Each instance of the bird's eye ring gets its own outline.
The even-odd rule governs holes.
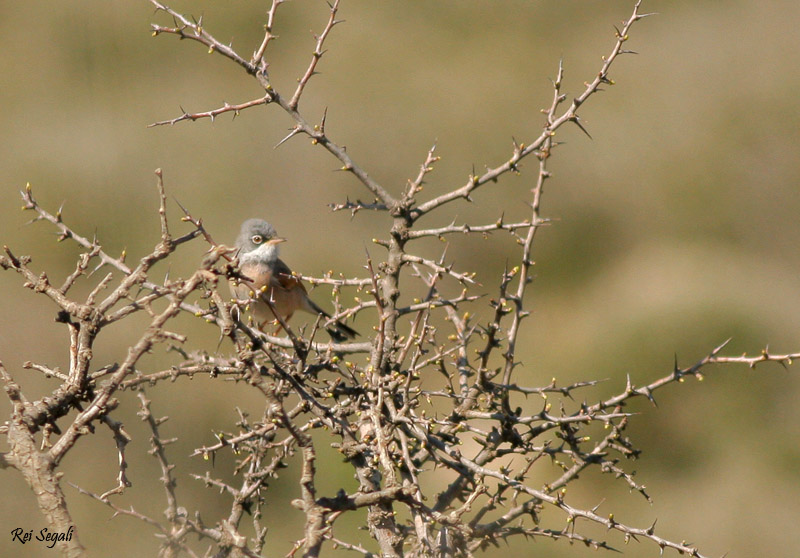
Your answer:
[[[251,241],[255,244],[257,245],[262,243],[264,239],[263,238],[261,235],[255,235],[251,237]]]

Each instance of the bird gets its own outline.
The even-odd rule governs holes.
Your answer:
[[[279,257],[279,247],[286,239],[278,235],[274,227],[263,219],[253,218],[243,222],[235,245],[238,250],[239,269],[245,280],[235,280],[230,283],[233,296],[240,302],[249,303],[252,315],[260,330],[265,331],[268,325],[277,321],[272,309],[266,301],[270,301],[276,313],[286,323],[298,309],[314,315],[321,315],[331,321],[332,316],[312,301],[301,281]],[[334,320],[325,327],[333,340],[339,342],[358,337],[358,332],[338,320]]]

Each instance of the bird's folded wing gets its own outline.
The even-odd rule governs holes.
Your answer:
[[[275,264],[273,271],[271,282],[271,286],[275,287],[279,287],[288,291],[294,291],[298,289],[304,294],[307,292],[299,277],[294,276],[290,269],[282,260],[278,259]]]

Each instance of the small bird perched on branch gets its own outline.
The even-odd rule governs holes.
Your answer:
[[[332,317],[312,301],[301,281],[279,257],[279,245],[287,239],[278,236],[273,226],[263,219],[249,219],[243,223],[235,245],[238,249],[239,267],[245,279],[231,283],[231,290],[235,298],[242,302],[249,302],[252,314],[259,328],[264,332],[267,324],[277,322],[273,309],[284,322],[288,321],[296,311],[300,310],[316,315],[321,315],[330,321]],[[338,320],[324,326],[334,341],[341,341],[358,336],[358,332]]]

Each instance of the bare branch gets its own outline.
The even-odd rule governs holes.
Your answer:
[[[167,125],[173,125],[186,120],[194,121],[205,118],[209,118],[213,122],[217,116],[227,113],[232,112],[234,118],[239,116],[240,112],[249,108],[269,104],[272,100],[270,96],[266,96],[243,103],[232,105],[226,102],[222,107],[208,111],[193,113],[184,112],[179,116],[172,119],[159,121],[149,124],[148,127],[153,127]]]

